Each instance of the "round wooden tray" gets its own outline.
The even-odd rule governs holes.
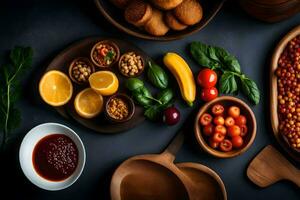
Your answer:
[[[130,35],[140,38],[152,40],[160,40],[164,41],[171,40],[177,40],[194,33],[200,30],[206,26],[212,19],[222,7],[225,0],[201,0],[201,4],[203,8],[203,17],[200,22],[181,31],[170,31],[164,36],[154,36],[149,34],[143,30],[136,27],[126,22],[123,16],[123,11],[117,8],[107,0],[105,1],[98,0],[94,0],[95,3],[98,9],[107,20],[117,28],[122,31]]]
[[[275,73],[278,65],[278,60],[281,54],[290,40],[300,34],[300,26],[297,26],[286,35],[284,36],[275,49],[271,60],[270,81],[270,105],[271,119],[271,123],[273,131],[275,137],[278,142],[283,148],[292,158],[298,162],[300,162],[300,152],[298,152],[292,149],[279,131],[278,126],[279,126],[279,122],[277,110],[278,101],[277,96],[278,98],[277,83],[277,77]]]
[[[66,118],[72,118],[76,121],[84,126],[93,130],[97,132],[104,133],[115,133],[125,131],[134,127],[141,123],[145,120],[143,113],[143,108],[137,105],[132,119],[127,122],[121,123],[113,123],[109,121],[104,117],[104,112],[95,118],[91,119],[86,119],[79,116],[75,111],[73,102],[75,97],[78,92],[90,85],[87,84],[83,86],[73,83],[74,89],[72,98],[68,104],[60,107],[55,108],[60,114]],[[93,37],[81,40],[73,44],[64,50],[55,57],[48,66],[46,70],[47,71],[56,69],[65,73],[68,74],[68,70],[69,66],[73,59],[80,57],[86,57],[90,60],[90,50],[92,49],[93,45],[102,40],[109,40],[117,44],[120,49],[120,53],[122,54],[126,52],[132,51],[136,52],[141,55],[144,59],[146,63],[152,59],[148,56],[140,49],[134,45],[125,41],[114,39],[98,37]],[[123,82],[127,79],[120,74],[117,68],[117,64],[110,69],[115,72],[120,82],[119,87],[119,92],[126,92]],[[96,71],[102,70],[99,67],[95,66]],[[143,74],[139,77],[143,79]],[[104,100],[108,99],[104,96]]]

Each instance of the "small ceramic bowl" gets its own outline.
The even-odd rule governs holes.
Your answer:
[[[115,123],[120,123],[129,121],[133,116],[135,111],[135,106],[134,102],[130,97],[125,94],[121,93],[120,93],[113,95],[107,99],[105,107],[105,115],[108,120]],[[126,102],[129,108],[129,112],[127,117],[122,119],[117,119],[111,116],[111,115],[108,111],[109,103],[115,98],[119,98]]]
[[[26,177],[34,184],[39,187],[43,189],[52,191],[61,190],[66,188],[72,185],[80,176],[83,170],[85,164],[86,156],[84,145],[79,137],[74,131],[67,127],[63,125],[55,123],[46,123],[37,126],[32,129],[27,133],[22,142],[19,152],[19,159],[21,167]],[[51,181],[44,178],[39,175],[36,171],[34,167],[32,158],[33,156],[33,151],[37,143],[43,138],[53,134],[63,134],[69,137],[75,144],[78,150],[78,163],[76,168],[72,175],[66,179],[59,181]]]
[[[221,96],[207,103],[202,107],[200,109],[196,117],[195,122],[194,129],[196,138],[198,143],[203,150],[212,155],[216,157],[223,158],[235,157],[245,152],[252,144],[255,138],[256,134],[257,127],[255,115],[247,104],[241,100],[237,98],[229,96]],[[210,147],[204,135],[203,135],[201,126],[199,124],[199,118],[205,113],[210,113],[211,107],[216,104],[220,104],[222,105],[226,108],[225,109],[231,106],[238,106],[240,109],[241,114],[245,116],[247,119],[247,126],[248,130],[247,134],[244,139],[244,143],[242,147],[239,149],[232,149],[231,151],[227,152],[223,152],[217,149],[212,149],[214,148]]]
[[[142,74],[145,68],[145,63],[143,57],[139,54],[135,52],[126,52],[128,53],[124,53],[120,58],[118,64],[119,72],[126,77],[136,77]],[[133,53],[137,56],[140,56],[141,59],[142,69],[139,69],[138,73],[137,73],[133,75],[127,74],[122,71],[122,62],[124,58],[125,60],[125,56],[126,56],[131,53]],[[134,64],[136,64],[135,62]]]
[[[119,47],[113,42],[109,40],[105,40],[101,41],[95,44],[92,49],[90,53],[90,57],[94,65],[95,65],[101,68],[108,68],[112,66],[119,61],[120,53]],[[105,44],[111,46],[112,46],[116,53],[116,55],[114,61],[108,65],[102,65],[95,60],[93,56],[94,51],[96,51],[97,47],[102,44]]]
[[[69,76],[71,80],[75,83],[79,84],[83,84],[88,83],[88,77],[85,82],[80,82],[73,76],[72,71],[75,66],[74,66],[77,61],[81,61],[84,62],[91,67],[91,71],[90,75],[91,74],[95,72],[95,67],[94,65],[88,58],[84,57],[79,57],[75,59],[71,62],[71,63],[69,67]]]

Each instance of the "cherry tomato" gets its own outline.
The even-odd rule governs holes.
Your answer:
[[[180,113],[178,109],[174,107],[168,107],[170,108],[166,108],[163,113],[163,122],[170,126],[173,125],[177,124],[180,120]]]
[[[212,109],[212,113],[217,116],[218,115],[219,115],[223,114],[224,110],[225,110],[223,106],[219,104],[217,104],[213,106]]]
[[[201,70],[198,75],[197,80],[198,83],[201,87],[206,88],[210,88],[215,86],[217,82],[217,74],[212,70],[207,68],[202,70]]]
[[[220,149],[225,152],[231,151],[232,149],[232,142],[230,140],[227,139],[223,140],[220,144]]]
[[[204,135],[209,136],[211,136],[214,132],[214,126],[211,124],[209,124],[203,127],[203,131]]]
[[[209,141],[210,148],[211,147],[214,149],[218,148],[219,144],[218,142],[214,142],[212,138],[210,138]]]
[[[239,134],[243,137],[247,135],[248,129],[246,125],[242,125],[240,126],[241,132],[241,134]]]
[[[222,116],[218,116],[216,117],[215,117],[213,121],[215,125],[224,125],[224,118]]]
[[[108,51],[108,49],[106,48],[101,48],[100,51],[101,56],[105,57],[107,55]]]
[[[235,123],[235,121],[233,117],[227,117],[225,120],[225,126],[228,127],[233,126]]]
[[[211,123],[213,118],[212,117],[210,114],[206,113],[205,113],[200,117],[200,121],[199,121],[201,125],[205,126]]]
[[[210,101],[214,99],[218,96],[218,90],[214,87],[210,87],[212,88],[203,88],[201,92],[201,99],[206,102]]]
[[[244,125],[247,123],[247,120],[245,116],[243,115],[238,116],[235,120],[235,124],[239,126]]]
[[[225,127],[222,125],[217,125],[215,128],[215,132],[218,133],[219,133],[225,136],[227,131]]]
[[[231,117],[236,118],[240,115],[240,108],[236,106],[231,106],[228,111],[228,113]]]
[[[224,140],[225,136],[220,133],[214,133],[213,137],[213,141],[215,142],[219,142],[218,143]]]
[[[231,139],[232,145],[234,148],[238,148],[242,147],[243,143],[243,140],[241,136],[236,136]]]
[[[230,137],[239,136],[241,134],[241,130],[239,126],[235,125],[231,126],[228,128],[228,133]]]

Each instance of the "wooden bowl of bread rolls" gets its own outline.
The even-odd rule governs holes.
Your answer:
[[[207,25],[214,16],[215,16],[222,6],[225,0],[104,0],[106,1],[98,0],[94,0],[95,3],[98,9],[106,19],[116,27],[126,33],[139,38],[154,40],[174,40],[179,39],[196,32],[200,30]]]

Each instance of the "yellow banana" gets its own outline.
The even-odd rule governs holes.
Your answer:
[[[196,86],[192,71],[188,65],[182,57],[175,53],[168,53],[164,56],[163,61],[165,65],[171,72],[175,77],[180,88],[183,99],[187,102],[189,106],[192,106],[195,99],[196,93]]]

